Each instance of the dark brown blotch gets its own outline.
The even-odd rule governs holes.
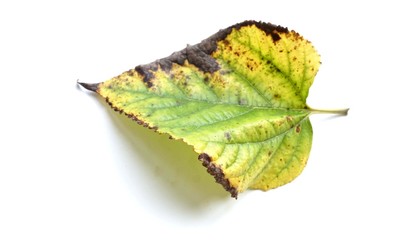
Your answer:
[[[201,153],[198,157],[199,158],[197,159],[201,161],[203,166],[207,168],[207,172],[211,174],[215,179],[217,183],[221,184],[224,188],[224,189],[230,193],[232,197],[237,199],[238,192],[237,191],[230,183],[228,179],[226,179],[224,174],[221,168],[220,168],[213,163],[212,164],[212,159],[209,155],[205,153]]]
[[[157,71],[159,67],[155,67],[154,64],[149,64],[147,65],[140,65],[136,67],[135,66],[135,71],[141,75],[143,79],[142,79],[145,85],[149,88],[150,88],[153,86],[152,79],[154,78],[153,71]]]

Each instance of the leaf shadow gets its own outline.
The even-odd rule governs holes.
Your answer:
[[[220,185],[216,183],[212,176],[207,173],[198,158],[198,154],[193,151],[192,147],[181,141],[170,140],[168,135],[155,133],[154,131],[139,125],[123,114],[118,113],[109,108],[103,99],[98,96],[98,100],[103,107],[115,126],[113,129],[124,147],[133,160],[131,164],[132,168],[125,171],[125,178],[130,179],[127,183],[134,195],[139,201],[143,200],[157,211],[177,212],[195,216],[199,213],[207,212],[212,206],[231,203],[233,199],[230,196]],[[141,177],[135,175],[142,171],[146,172],[145,183],[141,182]],[[140,197],[142,192],[145,197]],[[127,161],[119,159],[116,161]]]

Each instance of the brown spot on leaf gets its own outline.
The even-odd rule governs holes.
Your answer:
[[[204,82],[207,83],[209,83],[210,80],[208,76],[205,76],[204,78]]]
[[[223,39],[225,40],[222,40],[222,44],[226,45],[230,45],[230,43],[227,39]]]
[[[300,133],[301,129],[301,126],[298,124],[296,127],[296,133]]]
[[[275,42],[280,40],[281,38],[279,34],[275,32],[271,34],[272,40]]]
[[[226,132],[225,131],[224,136],[229,142],[231,140],[231,136],[229,132]]]
[[[127,75],[131,77],[134,76],[134,72],[131,68],[131,70],[127,71]]]
[[[208,154],[204,153],[202,153],[198,156],[198,160],[200,160],[201,161],[203,166],[207,168],[207,172],[211,174],[215,178],[216,182],[222,185],[226,191],[230,192],[232,198],[237,198],[238,193],[236,189],[232,186],[231,185],[228,179],[226,179],[224,174],[221,168],[220,168],[213,163],[211,158]]]

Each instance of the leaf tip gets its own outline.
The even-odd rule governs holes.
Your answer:
[[[100,83],[85,83],[77,81],[77,85],[78,84],[84,88],[90,91],[97,92],[99,84]]]

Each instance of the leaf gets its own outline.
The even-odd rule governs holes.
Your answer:
[[[291,181],[299,175],[307,162],[312,142],[312,127],[309,119],[310,113],[322,111],[310,109],[306,104],[309,89],[320,65],[320,57],[310,42],[294,31],[273,24],[251,21],[245,21],[220,31],[198,44],[190,46],[167,57],[145,65],[141,65],[107,81],[97,84],[78,83],[84,87],[101,95],[113,109],[125,114],[140,124],[161,133],[166,133],[175,139],[180,139],[192,146],[209,173],[234,197],[248,188],[266,190],[278,187]],[[347,115],[347,110],[329,112]]]

